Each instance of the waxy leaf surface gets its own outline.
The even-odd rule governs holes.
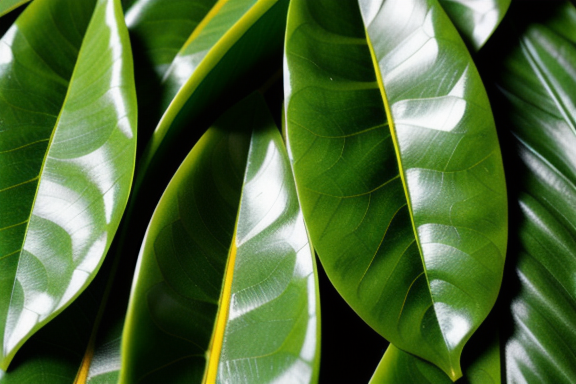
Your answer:
[[[495,302],[502,278],[507,236],[507,203],[502,161],[492,115],[483,85],[466,48],[452,24],[436,1],[416,0],[360,1],[360,11],[355,1],[317,2],[294,0],[290,5],[285,53],[285,89],[288,144],[302,207],[313,244],[332,282],[345,299],[365,321],[392,343],[437,365],[453,379],[461,376],[460,355],[466,342],[486,317]]]
[[[195,146],[174,177],[158,205],[148,229],[139,260],[123,339],[121,383],[160,382],[206,382],[263,383],[272,382],[309,383],[317,376],[318,354],[317,291],[312,252],[298,201],[290,167],[283,143],[263,100],[257,94],[244,100],[223,115]]]
[[[216,0],[173,0],[168,2],[161,0],[136,0],[126,12],[126,22],[132,38],[143,48],[145,56],[151,63],[158,77],[163,78],[175,57],[193,32],[200,27],[208,13],[216,2]]]
[[[159,166],[169,147],[173,147],[180,136],[185,136],[191,120],[201,115],[210,104],[218,100],[226,87],[238,81],[240,77],[261,62],[265,62],[281,44],[288,0],[242,0],[234,2],[219,1],[212,9],[218,12],[209,13],[206,27],[198,31],[198,37],[189,39],[175,58],[166,75],[170,97],[166,98],[162,104],[169,103],[143,155],[137,186],[149,167]],[[212,26],[216,31],[212,33],[207,26]]]
[[[438,0],[459,31],[463,38],[471,48],[475,51],[479,50],[486,42],[500,23],[510,6],[511,0]]]
[[[437,367],[430,363],[401,350],[391,344],[387,349],[384,356],[369,384],[450,384],[454,382],[443,372]],[[464,367],[464,375],[455,383],[462,384],[501,384],[500,363],[500,354],[498,348],[497,338],[492,338],[495,342],[486,349],[475,350],[474,353],[479,355],[470,366]]]
[[[576,230],[576,163],[573,152],[576,141],[574,125],[576,98],[571,90],[576,89],[576,33],[576,8],[565,2],[550,6],[534,5],[529,9],[518,7],[510,11],[516,25],[507,25],[504,31],[510,38],[490,47],[506,54],[495,70],[501,95],[493,103],[502,107],[498,123],[509,143],[506,147],[506,170],[510,180],[511,221],[510,246],[501,301],[490,318],[497,319],[491,328],[480,330],[477,335],[484,332],[486,340],[499,334],[503,352],[501,364],[496,356],[497,350],[476,348],[473,339],[464,354],[476,369],[476,377],[467,372],[463,380],[473,383],[499,383],[501,377],[508,383],[567,383],[576,381],[576,354],[574,332],[576,325],[576,290],[572,277],[576,268],[575,244]],[[449,378],[426,362],[390,346],[373,378],[373,383],[450,383]],[[494,50],[487,55],[494,57]]]
[[[505,346],[506,370],[505,375],[508,383],[567,383],[576,381],[576,281],[576,160],[574,149],[576,145],[576,35],[576,9],[571,3],[565,2],[553,5],[545,4],[535,9],[536,20],[525,27],[520,16],[517,23],[515,47],[509,49],[499,76],[498,86],[502,94],[502,104],[507,120],[501,125],[510,127],[515,140],[517,161],[516,168],[508,173],[516,175],[515,206],[519,225],[516,242],[516,252],[510,256],[514,266],[514,273],[509,279],[513,292],[505,318],[510,334],[502,342]],[[516,9],[519,15],[525,15],[524,9]],[[563,21],[558,25],[560,14]]]
[[[132,257],[131,248],[144,233],[146,224],[142,218],[149,219],[160,193],[156,196],[151,190],[158,187],[158,179],[150,178],[153,184],[148,184],[138,203],[134,203],[132,213],[124,223],[124,239],[131,239],[123,242],[115,254],[116,259],[109,262],[119,266],[107,268],[113,270],[105,277],[93,283],[101,286],[93,294],[95,303],[101,307],[102,324],[94,324],[95,316],[92,324],[87,326],[93,328],[92,335],[94,339],[89,345],[85,345],[85,341],[79,341],[85,350],[83,359],[81,373],[78,377],[79,383],[86,382],[90,384],[117,382],[120,366],[120,343],[131,281],[124,276],[132,276],[137,254],[137,249]],[[142,2],[136,1],[127,12],[127,19],[131,27],[132,39],[137,43],[140,37],[149,37],[146,33],[155,31],[150,29],[154,20],[162,22],[164,16],[177,14],[179,10],[170,6],[162,8],[162,4],[155,2]],[[282,26],[277,24],[282,13],[276,8],[275,15],[264,14],[264,26],[256,20],[256,30],[240,38],[240,46],[232,46],[232,57],[225,56],[225,60],[243,60],[243,53],[259,46],[263,53],[267,45],[257,43],[268,40],[258,37],[264,31],[270,31],[269,27],[272,23],[278,43],[273,46],[280,48]],[[48,354],[40,354],[35,365],[28,369],[41,371],[56,375],[58,371],[67,372],[70,363],[64,361],[56,361]],[[160,55],[153,42],[148,41],[150,49],[147,53],[149,59],[166,58]],[[163,32],[168,35],[172,32],[179,34],[182,25],[176,22],[170,28],[166,28]],[[200,88],[202,92],[221,79],[217,74]],[[109,295],[101,293],[107,284],[112,284]],[[195,2],[178,2],[179,7],[187,7]],[[164,166],[162,174],[164,178],[171,176]],[[188,152],[193,141],[180,140],[188,145]],[[182,9],[180,15],[187,15],[190,10]],[[141,221],[144,225],[141,232],[137,231]],[[190,32],[185,37],[179,36],[179,41],[186,40]],[[220,7],[219,12],[231,9],[224,7]],[[216,69],[223,71],[229,68],[227,63],[224,68]],[[16,381],[22,376],[13,374]],[[236,16],[242,16],[235,7]],[[214,14],[211,19],[219,20]],[[209,31],[210,24],[204,27]],[[170,156],[174,157],[173,147]],[[209,11],[203,20],[209,17]],[[228,12],[228,20],[232,14]],[[138,53],[134,59],[138,61]],[[200,41],[198,36],[195,41]],[[141,123],[139,130],[143,128]]]
[[[0,338],[2,346],[0,367],[5,370],[14,354],[26,339],[66,307],[91,281],[99,267],[116,231],[128,197],[134,168],[136,105],[131,52],[120,3],[112,0],[87,1],[63,0],[39,0],[31,3],[0,41],[0,287]]]

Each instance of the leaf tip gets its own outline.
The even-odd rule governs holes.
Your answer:
[[[450,367],[449,371],[446,372],[452,381],[455,382],[460,378],[463,376],[460,364],[457,364]]]

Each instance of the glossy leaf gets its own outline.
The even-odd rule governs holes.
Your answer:
[[[184,47],[174,61],[168,75],[176,85],[172,88],[178,90],[158,125],[143,156],[140,174],[144,174],[156,155],[174,142],[177,136],[182,134],[185,127],[182,121],[188,121],[217,99],[226,86],[234,82],[237,77],[273,52],[275,46],[281,39],[283,30],[282,25],[288,2],[284,0],[260,0],[253,5],[210,49],[207,55],[197,47],[196,42],[201,45],[214,41],[208,38],[206,41],[194,40]],[[202,60],[198,66],[193,58],[197,53]],[[219,26],[220,18],[215,17],[210,21]],[[178,75],[186,70],[188,77]],[[241,5],[254,0],[242,0]],[[199,36],[209,31],[204,30]],[[238,61],[241,54],[243,60]]]
[[[118,253],[123,259],[121,269],[126,273],[132,273],[134,267],[129,260],[136,260],[138,253],[135,242],[126,239],[142,239],[154,208],[173,174],[192,146],[213,121],[222,113],[222,107],[248,92],[256,79],[261,79],[273,68],[265,68],[273,58],[280,58],[288,2],[284,0],[261,0],[256,3],[218,42],[205,57],[189,80],[182,87],[166,112],[147,147],[140,162],[133,195],[127,213]]]
[[[139,100],[142,107],[139,115],[144,123],[140,125],[140,132],[145,133],[147,142],[149,136],[183,84],[187,81],[200,65],[205,57],[233,25],[243,18],[257,0],[237,0],[233,1],[223,0],[216,1],[182,0],[166,2],[157,0],[137,0],[128,11],[126,17],[132,40],[135,44],[136,60],[140,65],[136,75]]]
[[[25,4],[31,0],[0,0],[0,17],[10,12],[24,4]]]
[[[17,353],[7,372],[0,371],[0,384],[24,384],[31,383],[54,384],[79,384],[84,382],[75,382],[86,348],[89,343],[93,326],[93,320],[98,317],[99,304],[99,298],[102,294],[101,288],[105,287],[105,276],[101,273],[107,268],[105,264],[88,288],[67,308],[53,320],[32,336]],[[115,383],[117,381],[111,380],[105,384]]]
[[[97,300],[107,301],[104,312],[102,324],[94,326],[94,345],[85,347],[83,380],[90,384],[107,383],[116,382],[119,372],[120,364],[119,360],[121,332],[125,317],[125,310],[128,300],[130,285],[130,279],[123,279],[122,276],[132,276],[134,269],[134,265],[136,257],[132,258],[132,245],[137,243],[136,239],[144,235],[145,225],[144,220],[149,220],[153,207],[158,198],[153,191],[162,186],[163,178],[149,177],[150,184],[145,185],[145,192],[140,195],[140,199],[134,199],[132,214],[128,214],[123,227],[128,229],[123,235],[124,241],[116,252],[115,257],[119,269],[108,277],[112,282],[111,295],[108,299],[101,297]],[[269,30],[267,26],[277,21],[278,11],[271,16],[267,14],[262,17],[264,24],[257,22],[255,30],[240,38],[240,47],[233,45],[231,58],[227,55],[223,60],[225,64],[224,69],[216,69],[216,76],[212,77],[208,76],[208,82],[203,82],[199,92],[204,91],[217,81],[223,80],[218,71],[230,69],[225,61],[235,61],[241,58],[244,64],[243,53],[250,54],[252,49],[266,50],[272,47],[257,42],[270,41],[259,37],[263,30]],[[281,44],[281,25],[274,25],[273,30],[277,32],[278,46]],[[164,162],[161,176],[170,178],[171,170],[166,167]],[[175,161],[174,150],[171,146],[170,161]],[[141,235],[139,231],[141,221],[144,226]],[[146,11],[151,13],[156,9]],[[207,101],[201,98],[201,102]],[[105,280],[102,284],[108,284]]]
[[[473,50],[477,51],[483,46],[502,20],[510,5],[511,0],[438,0],[457,28],[466,42]]]
[[[369,384],[451,384],[452,380],[443,372],[437,367],[426,361],[420,359],[395,347],[394,345],[390,345]],[[459,384],[501,384],[500,369],[500,360],[499,345],[496,338],[496,342],[492,344],[489,350],[480,352],[475,349],[474,353],[479,355],[479,358],[475,360],[473,364],[465,368],[463,377],[455,382]]]
[[[494,310],[499,309],[498,304],[488,318],[473,336],[464,351],[462,360],[463,376],[455,382],[459,384],[501,384],[501,366],[500,345],[498,328],[500,324],[498,316],[500,312]],[[430,363],[401,350],[390,344],[386,351],[369,384],[451,384],[452,380],[442,370]]]
[[[124,332],[121,383],[158,382],[208,382],[260,383],[274,381],[296,383],[311,382],[317,374],[318,357],[317,292],[312,253],[299,205],[288,160],[280,136],[260,96],[254,95],[244,100],[223,115],[196,145],[174,177],[159,204],[147,232],[140,257]]]
[[[201,27],[203,20],[212,8],[216,0],[173,0],[168,2],[160,0],[136,0],[126,13],[126,22],[132,38],[137,40],[144,48],[146,57],[150,60],[158,77],[163,78],[175,57],[194,30]]]
[[[290,7],[287,31],[285,89],[289,149],[303,211],[313,244],[333,284],[360,316],[384,337],[399,347],[433,362],[455,379],[461,376],[459,359],[463,346],[485,318],[496,300],[502,276],[507,236],[506,194],[501,157],[490,107],[482,83],[464,44],[437,2],[424,0],[373,2],[360,2],[361,16],[355,1],[317,2],[293,0]]]
[[[131,52],[119,2],[111,0],[88,1],[62,0],[37,0],[32,2],[0,41],[0,118],[3,122],[0,137],[0,297],[0,339],[2,343],[2,369],[6,369],[14,354],[27,338],[65,308],[91,281],[99,267],[116,231],[128,197],[134,167],[136,110]]]
[[[576,29],[576,8],[565,2],[552,7],[539,5],[532,9],[516,9],[517,23],[516,40],[511,43],[506,40],[497,47],[507,54],[499,78],[499,86],[503,97],[494,102],[502,107],[502,128],[511,129],[515,143],[508,148],[507,172],[512,185],[511,198],[515,202],[511,221],[514,229],[511,233],[513,247],[507,261],[513,263],[505,276],[506,286],[503,295],[507,307],[500,308],[496,314],[504,348],[502,370],[507,369],[502,376],[501,368],[492,352],[472,348],[468,349],[476,367],[485,366],[484,372],[492,371],[491,377],[468,381],[481,383],[498,382],[503,375],[507,383],[567,383],[576,381],[576,354],[574,332],[576,325],[576,291],[571,277],[576,269],[574,253],[576,190],[576,165],[572,149],[576,142],[573,120],[576,98],[569,90],[576,89],[576,35],[565,32]],[[391,346],[374,376],[373,383],[450,383],[449,378],[440,376],[441,372],[420,360]],[[534,13],[540,22],[531,23],[524,29],[526,14]],[[514,30],[506,30],[507,34],[514,35]]]
[[[258,0],[237,0],[233,1],[225,0],[219,0],[214,6],[206,17],[182,47],[167,70],[163,78],[165,85],[167,94],[162,102],[163,106],[167,107],[179,90],[191,77],[211,50],[228,34],[228,38],[236,38],[241,35],[241,31],[231,30],[239,21],[249,15],[249,12],[258,13],[257,8],[252,9]]]
[[[576,268],[576,159],[574,150],[576,143],[576,36],[567,32],[576,28],[576,9],[568,1],[553,5],[543,4],[535,9],[536,21],[516,30],[518,39],[513,49],[509,49],[498,82],[503,98],[500,102],[517,145],[518,165],[514,172],[517,188],[516,205],[519,217],[518,250],[512,259],[515,263],[514,274],[510,280],[514,294],[510,300],[506,321],[512,332],[505,342],[506,376],[508,383],[561,383],[576,382],[576,281],[574,277]],[[567,28],[557,29],[557,14],[562,14]],[[518,15],[525,15],[524,10],[518,9]],[[556,9],[548,20],[551,8]]]

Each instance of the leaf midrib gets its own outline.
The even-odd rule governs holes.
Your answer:
[[[368,32],[368,27],[365,25],[365,33],[367,45],[369,49],[376,78],[381,94],[392,139],[403,188],[409,212],[410,219],[416,243],[420,254],[423,271],[426,278],[428,290],[438,327],[443,338],[450,367],[453,375],[456,375],[450,356],[450,352],[446,338],[440,324],[436,311],[434,298],[430,289],[430,282],[417,229],[415,222],[410,193],[408,187],[399,144],[396,129],[391,110],[389,99],[386,93],[376,54]]]
[[[550,75],[536,50],[533,43],[528,37],[520,40],[521,49],[534,72],[556,106],[573,133],[576,135],[576,121],[570,118],[571,116],[560,95],[556,91],[550,78]]]

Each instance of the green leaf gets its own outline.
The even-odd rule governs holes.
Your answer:
[[[495,302],[502,278],[507,236],[507,203],[502,161],[489,103],[480,78],[463,42],[438,3],[432,0],[361,2],[362,18],[355,1],[317,2],[294,0],[290,6],[287,29],[285,91],[289,149],[303,211],[312,241],[332,283],[359,315],[378,332],[397,346],[439,365],[453,380],[461,376],[460,355],[466,342],[486,317]]]
[[[576,381],[576,339],[573,331],[576,327],[576,289],[572,276],[576,268],[575,256],[576,242],[576,162],[572,153],[576,142],[573,118],[576,114],[576,98],[571,90],[576,89],[576,36],[565,33],[576,28],[576,8],[564,1],[553,6],[535,5],[528,10],[524,7],[510,10],[516,17],[517,29],[505,30],[515,41],[504,40],[497,48],[506,53],[499,74],[500,98],[493,101],[502,108],[500,126],[511,130],[512,135],[506,168],[511,183],[510,200],[515,202],[512,208],[511,248],[508,257],[509,268],[505,276],[502,301],[507,306],[498,306],[495,314],[498,324],[483,330],[485,340],[495,336],[498,328],[505,359],[502,369],[507,383],[567,383]],[[450,383],[449,379],[428,363],[390,346],[374,377],[372,383]],[[501,370],[496,354],[498,349],[481,350],[472,341],[463,356],[468,352],[476,371],[490,373],[490,377],[479,378],[467,371],[464,378],[471,383],[500,382]],[[539,22],[529,22],[528,14]],[[495,57],[496,52],[489,52],[488,57]]]
[[[168,2],[161,0],[138,0],[126,11],[126,23],[129,29],[132,40],[136,40],[145,52],[145,56],[151,63],[158,77],[163,78],[174,59],[193,31],[201,27],[203,20],[217,0],[172,0]]]
[[[1,369],[5,369],[24,341],[66,307],[87,285],[94,277],[112,240],[128,198],[134,166],[136,107],[131,51],[119,1],[36,0],[32,2],[0,41],[0,118],[2,125],[0,140],[0,310]]]
[[[166,94],[162,104],[166,108],[184,84],[186,84],[210,51],[226,37],[235,39],[243,32],[239,30],[231,30],[239,21],[252,13],[258,13],[258,7],[254,7],[258,0],[219,0],[182,47],[166,72],[163,79]]]
[[[74,382],[82,362],[83,356],[90,339],[94,319],[98,317],[102,289],[106,284],[106,275],[102,273],[106,266],[106,262],[94,280],[78,298],[52,321],[32,336],[19,351],[12,362],[7,372],[0,371],[0,384],[18,384],[31,383],[54,384],[70,384]],[[103,363],[102,350],[98,350],[95,359],[100,357],[99,361]],[[93,364],[102,370],[103,365]],[[117,382],[110,379],[107,384]]]
[[[169,107],[164,113],[143,155],[139,175],[143,176],[153,161],[157,164],[156,156],[161,157],[167,154],[173,155],[172,148],[189,127],[189,122],[197,119],[210,104],[218,100],[227,88],[260,62],[264,62],[273,54],[276,47],[280,47],[284,30],[283,26],[288,0],[259,0],[210,48],[208,53],[198,52],[198,44],[202,45],[214,41],[209,39],[201,40],[202,31],[198,36],[182,49],[172,65],[168,75],[174,83],[173,89],[178,91],[171,101]],[[218,31],[220,21],[219,17],[215,17],[211,20]],[[198,66],[192,58],[198,53],[202,59]],[[188,77],[178,75],[187,70]],[[220,12],[224,12],[226,4],[225,2]],[[240,4],[254,0],[243,0]]]
[[[464,376],[455,382],[461,384],[501,384],[501,364],[499,334],[498,329],[499,325],[498,318],[500,312],[494,310],[500,309],[498,303],[487,319],[473,336],[464,351],[462,362]],[[390,343],[369,384],[451,384],[452,380],[442,370],[430,363],[401,350]]]
[[[0,17],[14,10],[24,4],[30,1],[31,0],[0,0]]]
[[[457,28],[466,42],[474,51],[478,51],[486,42],[500,23],[510,6],[511,0],[438,0]]]
[[[135,47],[136,62],[140,64],[136,73],[139,105],[144,107],[140,109],[140,120],[144,122],[139,129],[141,133],[145,133],[145,143],[181,87],[193,74],[213,48],[217,45],[230,28],[248,13],[257,0],[221,0],[217,1],[182,0],[166,2],[158,0],[139,0],[134,3],[127,13],[126,18],[132,41]]]
[[[443,372],[437,367],[421,359],[399,349],[391,344],[388,348],[374,375],[369,384],[451,384],[452,380]],[[464,368],[464,376],[457,381],[458,384],[501,384],[500,367],[500,356],[498,339],[492,335],[492,342],[486,350],[482,349],[471,349],[478,358],[474,360],[472,364]],[[471,341],[470,345],[476,346]]]
[[[161,200],[148,229],[139,260],[123,338],[123,357],[120,383],[159,382],[240,382],[253,383],[270,382],[274,379],[293,383],[310,382],[317,373],[318,358],[317,289],[313,258],[297,197],[289,162],[279,134],[261,96],[257,94],[242,101],[222,116],[195,146],[174,177]]]
[[[536,19],[524,27],[524,9],[517,8],[517,25],[515,46],[506,48],[507,53],[498,81],[502,97],[501,104],[505,119],[502,126],[510,127],[516,147],[517,164],[510,174],[515,175],[515,207],[519,220],[515,252],[512,258],[514,269],[509,291],[513,292],[506,315],[506,324],[510,331],[505,340],[506,376],[509,383],[529,382],[556,383],[576,382],[576,279],[576,159],[574,155],[576,142],[576,36],[565,33],[576,28],[576,9],[568,1],[553,5],[543,4],[535,7],[533,15]],[[567,28],[558,29],[557,14],[563,14]]]

